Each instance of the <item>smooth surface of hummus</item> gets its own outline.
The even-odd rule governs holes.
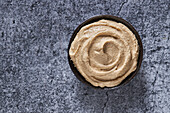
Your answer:
[[[137,66],[138,52],[138,44],[137,40],[135,36],[129,28],[124,25],[123,24],[108,20],[100,20],[100,21],[89,24],[85,26],[80,29],[71,45],[69,52],[69,54],[75,66],[85,79],[89,82],[94,86],[105,87],[111,87],[116,86],[122,82],[131,72],[135,71]]]

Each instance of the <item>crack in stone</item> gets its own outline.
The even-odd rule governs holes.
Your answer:
[[[157,70],[156,75],[154,78],[154,82],[153,80],[152,85],[154,87],[157,80],[158,71]]]
[[[157,80],[158,75],[158,71],[156,71],[156,75],[154,81],[152,83],[153,88],[154,87]],[[162,64],[163,60],[162,56],[163,58],[164,55],[164,51],[161,58],[159,65],[160,64]],[[160,65],[159,66],[158,68],[160,68]]]
[[[108,91],[106,91],[106,103],[105,101],[104,105],[102,109],[102,113],[104,113],[105,109],[107,105],[108,100],[109,98]]]
[[[128,2],[128,0],[126,0],[126,1],[122,3],[118,12],[117,14],[118,16],[121,11],[124,5],[124,4]]]

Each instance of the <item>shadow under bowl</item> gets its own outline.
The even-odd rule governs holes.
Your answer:
[[[138,33],[132,25],[123,19],[122,18],[110,15],[98,15],[100,16],[96,16],[89,19],[85,21],[77,27],[75,31],[73,33],[68,46],[68,58],[69,64],[71,68],[71,69],[76,77],[82,82],[94,88],[99,89],[104,89],[106,90],[115,89],[125,85],[130,82],[137,73],[139,70],[142,62],[143,56],[143,48],[142,43],[140,37]],[[128,27],[133,33],[135,36],[138,42],[139,47],[139,51],[137,67],[135,71],[133,72],[122,81],[119,85],[112,87],[103,87],[105,88],[97,87],[93,86],[92,84],[87,81],[86,80],[80,73],[74,65],[69,55],[69,51],[71,44],[76,36],[77,34],[83,26],[96,22],[100,20],[103,19],[115,21],[119,23],[121,23]]]

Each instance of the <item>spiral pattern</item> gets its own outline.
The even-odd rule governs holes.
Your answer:
[[[85,79],[93,85],[95,86],[106,87],[112,87],[117,85],[121,83],[131,72],[135,71],[137,65],[138,53],[138,43],[134,34],[124,25],[123,24],[108,20],[100,20],[100,21],[92,23],[83,27],[80,29],[71,45],[71,47],[69,51],[69,54],[75,66]]]

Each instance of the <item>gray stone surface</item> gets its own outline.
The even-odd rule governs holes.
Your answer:
[[[117,1],[109,0],[50,0],[47,1],[43,0],[25,0],[21,1],[17,0],[0,0],[0,113],[82,113],[162,113],[170,113],[170,31],[170,4],[169,0],[121,0]],[[85,20],[93,16],[101,14],[108,14],[121,17],[130,22],[140,34],[144,48],[144,56],[142,65],[140,70],[136,77],[127,85],[119,89],[107,91],[104,90],[94,89],[81,83],[73,74],[68,64],[67,57],[67,49],[70,37],[77,26]]]

